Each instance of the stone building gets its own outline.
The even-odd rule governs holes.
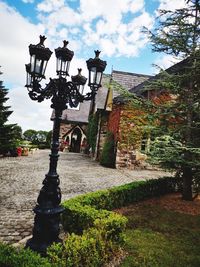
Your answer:
[[[102,86],[98,91],[94,102],[86,101],[80,104],[77,109],[67,109],[63,111],[60,135],[60,147],[61,151],[65,150],[71,152],[77,152],[77,153],[85,151],[87,144],[86,135],[88,124],[88,119],[91,112],[98,117],[96,141],[96,146],[94,154],[92,155],[95,160],[100,160],[102,151],[107,133],[110,131],[114,134],[115,142],[115,156],[116,160],[115,164],[116,168],[125,167],[131,168],[136,166],[138,161],[138,156],[134,146],[134,142],[131,138],[132,143],[127,146],[125,143],[130,141],[130,140],[122,140],[122,134],[127,125],[124,125],[124,119],[130,112],[133,113],[133,110],[127,110],[128,106],[124,103],[123,99],[120,95],[120,92],[114,87],[110,88],[110,81],[112,80],[122,87],[125,90],[130,91],[138,85],[149,79],[152,76],[146,75],[113,70],[111,74],[112,75],[104,74],[102,81]],[[130,129],[134,128],[133,125],[128,125],[129,130]],[[52,121],[54,115],[52,113]]]
[[[81,102],[78,108],[74,109],[67,109],[63,111],[60,132],[60,149],[61,151],[65,150],[78,153],[83,151],[86,147],[86,131],[88,123],[88,117],[90,109],[90,105],[91,105],[90,101],[86,101],[82,103]],[[53,113],[52,115],[52,120],[53,118]]]
[[[137,86],[150,78],[152,76],[147,75],[132,73],[125,72],[113,70],[111,75],[104,77],[103,84],[102,88],[98,91],[96,100],[96,104],[94,109],[95,113],[98,118],[98,130],[97,134],[95,155],[94,156],[96,160],[100,160],[107,132],[112,132],[114,136],[115,146],[115,167],[117,168],[126,167],[130,168],[141,167],[140,163],[143,155],[138,152],[136,145],[136,136],[135,131],[139,130],[135,128],[134,122],[134,118],[132,123],[129,116],[135,116],[136,120],[138,115],[139,115],[139,111],[132,108],[126,103],[124,101],[123,97],[120,96],[120,92],[115,87],[115,83],[121,86],[125,90],[130,91]],[[112,88],[109,85],[110,80],[115,82]],[[139,139],[141,139],[140,133],[138,132]],[[126,131],[129,134],[125,135]]]

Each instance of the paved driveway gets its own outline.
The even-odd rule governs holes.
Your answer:
[[[32,208],[35,206],[37,197],[45,175],[48,171],[49,159],[48,154],[51,152],[47,150],[41,150],[35,152],[27,157],[8,158],[0,158],[0,240],[10,243],[14,243],[31,234],[33,222],[33,215]],[[101,167],[97,162],[92,160],[86,155],[65,152],[60,154],[60,158],[58,164],[58,172],[60,176],[62,195],[62,200],[70,198],[78,194],[83,194],[83,193],[111,187],[131,182],[137,180],[148,179],[166,175],[167,174],[161,171],[145,170],[141,171],[131,170],[119,170]]]

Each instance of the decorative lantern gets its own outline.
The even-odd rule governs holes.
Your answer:
[[[86,85],[87,78],[82,75],[81,74],[82,69],[78,68],[78,74],[74,76],[71,76],[72,82],[75,83],[80,93],[83,94],[85,83]]]
[[[56,71],[58,76],[59,74],[59,77],[65,77],[69,75],[68,73],[69,69],[70,63],[74,55],[74,52],[68,49],[67,46],[69,42],[65,40],[63,42],[63,47],[57,47],[59,48],[55,49],[55,52],[57,60],[57,64]]]
[[[96,50],[98,51],[95,51],[95,57],[94,59],[90,58],[90,59],[86,61],[89,72],[89,80],[88,84],[91,88],[93,90],[97,90],[101,85],[102,74],[105,69],[106,65],[107,65],[106,61],[101,60],[99,57],[100,51]]]
[[[48,60],[50,59],[52,53],[49,48],[45,48],[44,43],[46,37],[40,35],[40,43],[36,45],[29,45],[30,61],[30,67],[27,68],[30,68],[30,75],[34,78],[39,81],[43,78],[45,78],[45,72]]]
[[[27,88],[32,86],[32,77],[30,73],[31,66],[30,62],[29,64],[25,64],[27,76],[25,88],[26,86]]]

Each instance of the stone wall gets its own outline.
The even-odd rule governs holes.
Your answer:
[[[67,150],[67,151],[71,148],[72,144],[73,131],[72,129],[79,128],[81,132],[82,135],[81,136],[80,144],[78,145],[78,149],[76,152],[84,152],[85,154],[85,150],[87,147],[87,141],[86,136],[87,128],[87,124],[80,124],[80,125],[76,123],[61,123],[60,132],[60,148],[63,152],[63,150]],[[66,140],[67,138],[68,140],[68,141]],[[71,129],[72,131],[70,131]],[[70,134],[67,134],[68,133]],[[65,142],[66,141],[68,142]]]
[[[146,168],[146,162],[145,164],[146,156],[146,155],[141,153],[136,150],[133,150],[117,149],[116,158],[116,168],[118,169],[123,168],[134,169],[138,169],[138,170]]]
[[[63,139],[61,138],[75,126],[80,124],[74,123],[61,123],[60,132],[60,139]],[[87,129],[87,124],[81,124],[80,126],[86,133]]]

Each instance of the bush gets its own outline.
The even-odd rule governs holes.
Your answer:
[[[146,181],[135,182],[106,190],[99,191],[76,197],[66,201],[62,204],[65,210],[62,215],[63,227],[68,234],[62,244],[58,243],[51,246],[47,252],[47,258],[42,258],[37,254],[29,250],[17,249],[4,244],[0,244],[0,267],[58,267],[98,267],[102,266],[107,262],[120,250],[124,240],[124,232],[127,222],[126,218],[109,210],[120,207],[152,197],[174,192],[180,190],[182,184],[178,178],[168,177]]]
[[[103,266],[104,263],[109,261],[112,257],[115,250],[117,250],[116,245],[112,241],[108,239],[106,230],[102,228],[91,228],[88,230],[83,232],[81,236],[73,233],[68,235],[62,246],[61,244],[56,244],[50,247],[48,251],[48,255],[51,260],[51,263],[55,265],[60,267],[64,266],[71,267],[97,267]]]
[[[64,211],[62,215],[62,221],[64,229],[66,232],[70,233],[64,243],[64,246],[58,245],[53,246],[49,251],[52,261],[52,263],[61,264],[58,266],[94,266],[92,267],[101,266],[110,259],[113,254],[118,251],[123,243],[124,239],[123,233],[126,225],[127,219],[124,217],[109,210],[120,207],[152,197],[174,192],[179,190],[181,186],[180,180],[172,177],[166,177],[164,178],[146,181],[135,182],[110,189],[89,193],[63,202]]]
[[[41,256],[34,252],[28,249],[18,249],[8,245],[1,243],[0,244],[0,267],[46,267],[50,267],[52,266],[48,261],[47,259],[41,257]]]
[[[96,219],[103,219],[108,218],[112,213],[108,211],[117,208],[152,197],[161,195],[177,191],[181,189],[181,184],[180,179],[172,177],[164,177],[166,178],[155,179],[144,181],[135,182],[105,190],[89,193],[85,195],[76,197],[67,201],[63,202],[64,211],[62,215],[62,220],[63,226],[66,232],[72,232],[80,234],[83,230],[93,226]]]
[[[102,153],[100,159],[100,164],[106,167],[114,168],[115,166],[115,145],[114,136],[112,132],[108,132],[106,136],[106,139],[103,148]]]
[[[88,125],[87,130],[87,141],[89,145],[92,150],[93,155],[95,153],[96,141],[97,134],[98,130],[98,115],[96,114],[91,114],[89,117]]]

